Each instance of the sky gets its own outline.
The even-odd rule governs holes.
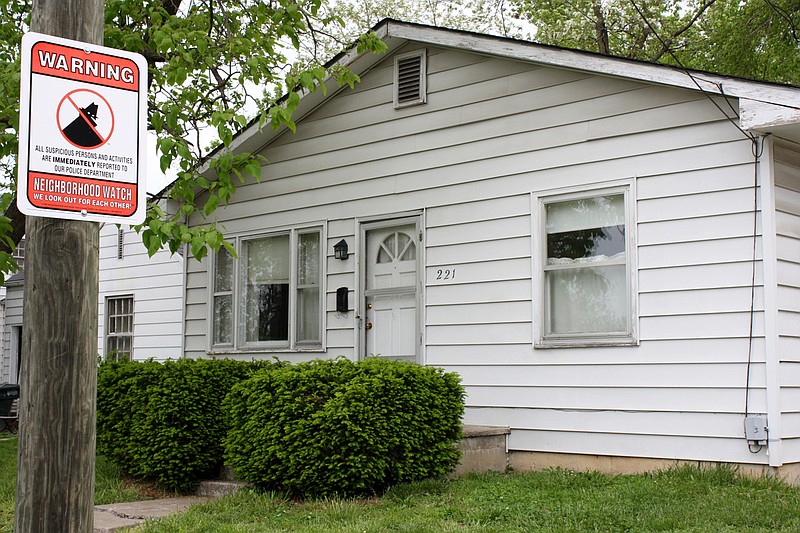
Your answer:
[[[160,168],[160,159],[156,150],[156,136],[150,131],[147,136],[147,147],[146,154],[147,160],[146,164],[147,174],[147,178],[146,189],[149,194],[155,194],[161,191],[174,178],[174,174],[170,177],[162,172]]]

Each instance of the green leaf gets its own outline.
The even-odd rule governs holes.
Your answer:
[[[220,244],[222,240],[221,235],[215,230],[211,231],[211,230],[206,233],[205,238],[206,243],[215,251],[219,249]]]
[[[203,210],[204,214],[207,216],[215,211],[219,203],[219,196],[213,194],[210,195],[205,204]]]
[[[247,174],[253,177],[257,180],[260,180],[261,174],[261,168],[260,164],[256,161],[250,161],[245,165],[244,170]]]

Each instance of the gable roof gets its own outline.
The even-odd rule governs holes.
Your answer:
[[[533,42],[406,22],[390,19],[385,19],[372,28],[389,45],[386,54],[359,53],[354,49],[341,53],[328,62],[327,67],[342,65],[362,76],[387,56],[410,42],[431,46],[454,49],[534,64],[581,71],[597,75],[624,78],[641,82],[705,92],[714,95],[722,95],[739,99],[740,123],[742,129],[773,134],[800,143],[800,87],[783,84],[751,80],[701,71],[687,71],[676,67],[539,44]],[[236,135],[230,149],[236,151],[258,152],[286,128],[276,131],[266,127],[260,132],[256,119]],[[303,94],[294,116],[296,122],[342,90],[332,78],[326,82],[326,95],[321,91]]]

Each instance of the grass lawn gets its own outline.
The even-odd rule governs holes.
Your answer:
[[[244,491],[134,530],[140,533],[382,532],[417,532],[628,531],[682,531],[715,532],[800,531],[800,489],[774,480],[741,478],[730,469],[703,470],[685,468],[648,475],[607,476],[595,473],[582,474],[559,470],[529,473],[471,475],[446,481],[429,481],[395,487],[382,497],[356,500],[328,499],[298,503],[276,494]],[[119,471],[101,457],[97,466],[96,499],[97,504],[132,500],[161,495],[149,491],[147,486],[124,481]],[[12,531],[16,469],[16,438],[0,438],[0,533]]]
[[[332,532],[405,532],[638,531],[696,531],[701,532],[800,531],[800,489],[772,480],[753,480],[741,478],[729,469],[701,470],[686,468],[663,473],[631,476],[607,476],[595,473],[579,474],[558,470],[530,473],[472,475],[447,481],[430,481],[396,487],[383,497],[363,500],[327,500],[307,502],[294,502],[276,495],[245,491],[138,529],[135,533]]]
[[[163,494],[155,490],[150,485],[132,482],[124,479],[118,468],[102,457],[98,457],[96,467],[95,504],[103,504],[139,500]],[[11,533],[13,529],[13,521],[16,475],[17,453],[17,436],[8,436],[3,433],[0,437],[0,533]]]

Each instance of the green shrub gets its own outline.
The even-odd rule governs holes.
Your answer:
[[[460,453],[455,443],[460,435],[464,403],[464,393],[456,374],[429,367],[374,358],[356,363],[341,358],[335,360],[315,361],[258,373],[234,387],[225,404],[232,426],[226,440],[226,461],[241,478],[262,488],[285,491],[293,495],[308,496],[340,495],[347,496],[380,493],[393,484],[447,475],[458,464]]]
[[[249,363],[226,360],[203,360],[183,359],[162,364],[155,362],[106,362],[100,365],[98,373],[97,420],[97,450],[134,477],[153,480],[167,490],[192,491],[202,479],[215,471],[221,465],[223,454],[222,443],[230,425],[221,408],[224,397],[234,385],[270,363],[266,362]]]

